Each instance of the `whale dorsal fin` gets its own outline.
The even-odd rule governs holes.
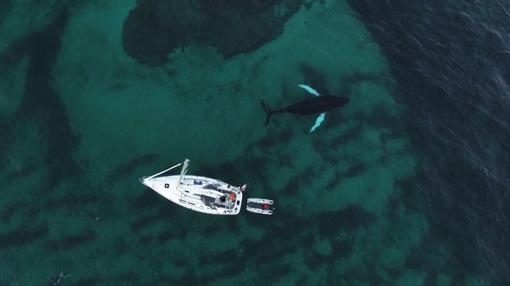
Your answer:
[[[326,113],[321,113],[317,118],[315,122],[315,123],[310,130],[310,133],[314,132],[322,123],[324,121]]]
[[[305,84],[298,84],[298,87],[300,87],[307,91],[309,93],[315,96],[320,96],[320,93],[318,92],[313,88]]]

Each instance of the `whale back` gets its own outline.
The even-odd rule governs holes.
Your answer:
[[[324,95],[322,96],[312,97],[297,103],[293,104],[283,109],[287,112],[296,114],[309,115],[319,114],[325,112],[329,111],[333,109],[341,107],[348,103],[349,99],[350,98],[338,96]]]

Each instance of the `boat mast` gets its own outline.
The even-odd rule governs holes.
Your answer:
[[[158,172],[158,173],[144,179],[150,179],[162,174],[175,168],[181,165],[183,163],[178,163],[180,164],[177,164],[171,167],[160,172]]]
[[[190,161],[189,159],[185,159],[183,163],[183,166],[180,174],[179,181],[179,187],[182,183],[182,180],[184,175],[186,175]]]

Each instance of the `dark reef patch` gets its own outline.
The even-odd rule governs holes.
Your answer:
[[[118,254],[122,254],[126,252],[130,247],[130,244],[129,244],[127,239],[123,236],[117,236],[114,240],[113,245],[116,253]]]
[[[337,257],[347,257],[352,254],[353,249],[353,245],[349,241],[336,239],[332,241],[332,255],[329,257],[333,260],[332,261]]]
[[[26,202],[20,201],[13,203],[6,206],[0,211],[0,218],[5,224],[5,222],[9,222],[11,218],[14,214],[19,213],[20,210],[23,210],[23,207],[25,203]]]
[[[244,255],[253,258],[255,262],[259,264],[266,263],[268,257],[281,257],[288,253],[292,253],[295,249],[296,245],[289,239],[288,235],[283,236],[278,233],[273,233],[270,238],[268,234],[264,236],[266,240],[264,241],[246,240],[243,242],[244,250]]]
[[[146,245],[149,244],[154,241],[154,236],[152,235],[143,235],[138,239],[138,243],[142,245]]]
[[[0,233],[0,249],[4,248],[15,247],[21,246],[38,240],[47,235],[48,231],[48,227],[45,223],[44,225],[28,226],[23,226],[11,232],[4,233]]]
[[[227,277],[233,273],[242,273],[245,268],[245,265],[238,252],[234,250],[228,250],[218,254],[200,258],[199,265],[210,265],[213,263],[218,263],[218,261],[225,261],[225,263],[221,263],[222,267],[221,269],[216,271],[213,273],[204,275],[200,275],[200,281],[208,281],[208,283],[212,283],[214,281],[223,277]]]
[[[283,190],[287,196],[293,196],[297,194],[298,190],[305,188],[307,188],[307,184],[309,181],[309,177],[307,176],[312,176],[315,174],[313,166],[309,166],[301,173],[290,179],[290,181],[284,186]]]
[[[278,263],[271,262],[266,258],[265,260],[256,264],[258,269],[261,274],[262,281],[271,282],[275,282],[283,278],[291,273],[291,266],[287,263]]]
[[[18,63],[27,54],[30,59],[25,82],[25,94],[20,107],[8,122],[7,128],[13,128],[15,123],[21,125],[28,121],[36,122],[44,132],[44,139],[48,141],[46,150],[40,150],[46,154],[47,167],[49,171],[49,177],[43,188],[50,189],[56,185],[64,172],[68,178],[77,173],[79,169],[72,156],[75,147],[78,143],[78,137],[73,133],[63,105],[52,86],[53,67],[60,49],[60,37],[68,19],[67,9],[64,10],[46,27],[12,43],[0,54],[0,66],[6,69]],[[33,170],[29,166],[25,171],[27,176]]]
[[[4,186],[12,183],[17,180],[30,175],[36,171],[38,167],[30,162],[26,162],[21,168],[10,171],[6,176],[7,178],[4,183]]]
[[[92,286],[101,285],[103,284],[98,282],[102,280],[100,280],[100,277],[85,277],[87,278],[82,278],[77,281],[72,285],[81,286]]]
[[[114,169],[108,174],[107,178],[108,182],[120,180],[123,177],[128,175],[132,172],[137,168],[151,163],[155,161],[159,156],[156,154],[147,154],[142,156],[134,158],[129,161],[118,166]]]
[[[148,215],[137,218],[134,222],[131,223],[131,229],[134,231],[139,231],[141,228],[146,227],[154,223],[161,221],[161,218],[156,214],[152,215]]]
[[[177,239],[175,238],[180,237],[183,235],[178,235],[175,230],[171,229],[162,232],[157,235],[158,239],[159,242],[161,243],[165,243],[165,242],[170,240],[171,239]]]
[[[345,176],[350,177],[354,177],[366,171],[367,167],[363,163],[359,163],[355,165],[350,167],[344,174]]]
[[[239,257],[238,252],[234,249],[230,249],[232,250],[227,250],[217,254],[205,256],[201,256],[200,259],[200,263],[203,264],[207,264],[214,263],[218,261],[222,261],[223,259],[228,257],[230,259],[234,260]]]
[[[78,207],[82,208],[86,206],[102,203],[105,203],[109,199],[98,196],[99,194],[87,192],[69,192],[69,193],[61,197],[52,198],[48,199],[44,204],[44,209],[68,209],[74,207]]]
[[[328,94],[328,89],[325,75],[314,68],[310,65],[305,63],[300,63],[299,68],[305,79],[305,83],[310,86],[312,87],[320,93],[325,95]]]
[[[146,188],[141,192],[142,193],[132,200],[131,204],[134,209],[138,209],[155,208],[162,205],[160,198],[156,193],[149,191],[150,189]]]
[[[88,230],[83,233],[66,235],[59,239],[53,240],[46,243],[45,246],[48,250],[54,251],[63,250],[68,250],[72,248],[80,246],[86,243],[89,243],[95,240],[97,236],[95,232],[91,230]]]
[[[115,280],[115,281],[122,282],[118,284],[125,285],[141,285],[143,284],[139,274],[138,276],[137,272],[136,272],[130,271],[132,272],[126,272],[119,275],[117,277]]]
[[[356,205],[349,205],[347,208],[340,210],[332,212],[324,212],[319,214],[317,219],[319,226],[319,231],[322,233],[337,233],[343,231],[351,231],[359,227],[366,227],[371,224],[375,222],[377,216]]]
[[[342,144],[347,142],[351,139],[360,136],[360,135],[362,131],[362,126],[359,124],[357,124],[341,134],[340,134],[331,140],[329,144],[329,148],[334,149],[338,148],[337,147],[337,146],[341,146]]]
[[[160,65],[168,54],[184,43],[188,32],[196,27],[196,23],[187,21],[185,13],[179,15],[179,10],[190,10],[194,7],[189,4],[195,1],[168,1],[147,0],[143,1],[138,1],[138,5],[129,14],[125,21],[122,36],[124,50],[132,57],[147,65]]]
[[[8,12],[12,4],[10,0],[2,0],[4,1],[0,1],[0,25],[1,25],[4,19],[6,12]]]
[[[168,218],[178,217],[180,211],[185,212],[190,211],[186,209],[180,209],[175,205],[167,200],[162,200],[159,195],[153,192],[147,192],[151,195],[155,197],[154,199],[159,201],[157,205],[152,206],[152,210],[146,214],[134,216],[134,220],[130,221],[130,226],[131,230],[138,232],[142,232],[146,228],[154,225],[155,224],[166,224]],[[160,233],[160,239],[164,239],[172,235],[173,232],[173,238],[182,238],[186,233],[185,226],[175,225],[169,230]],[[144,207],[149,211],[148,207]]]
[[[67,22],[68,16],[67,10],[64,10],[47,29],[37,33],[31,34],[27,40],[26,50],[30,55],[30,64],[28,70],[26,82],[26,94],[23,100],[19,116],[35,116],[32,119],[41,123],[41,127],[47,132],[48,148],[46,152],[49,170],[49,187],[55,186],[64,172],[67,177],[74,174],[78,171],[78,167],[71,156],[78,141],[76,135],[72,133],[69,121],[62,103],[58,98],[52,86],[52,70],[60,48],[60,36]]]
[[[206,15],[204,23],[207,29],[202,31],[203,42],[216,47],[225,58],[229,58],[237,54],[249,52],[255,50],[263,44],[270,41],[280,35],[285,23],[299,8],[303,0],[263,0],[241,1],[234,0],[212,1],[203,0],[202,3]],[[281,13],[276,13],[275,8],[280,5]]]
[[[125,21],[122,36],[124,50],[132,57],[145,64],[155,66],[163,63],[167,55],[179,47],[184,46],[191,42],[214,46],[226,59],[235,55],[252,51],[280,35],[285,23],[299,8],[304,0],[254,0],[248,1],[226,0],[213,1],[205,0],[178,0],[174,1],[154,0],[142,0],[129,14]]]

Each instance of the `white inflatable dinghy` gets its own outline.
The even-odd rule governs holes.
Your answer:
[[[267,215],[271,215],[273,214],[274,206],[274,202],[273,200],[258,198],[248,198],[247,201],[246,210],[250,212]]]

